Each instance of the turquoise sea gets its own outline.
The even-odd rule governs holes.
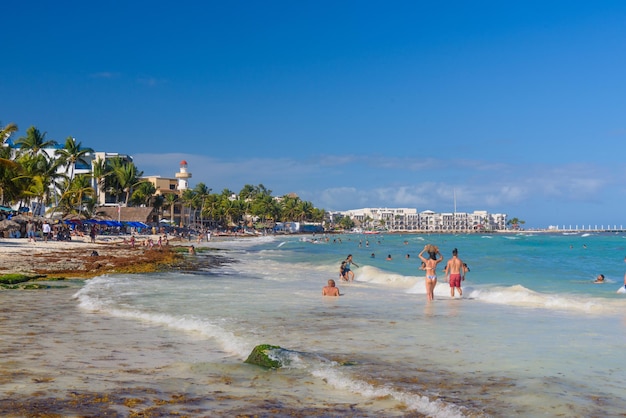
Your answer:
[[[143,324],[157,332],[158,343],[175,345],[185,360],[163,366],[163,374],[182,385],[181,389],[200,400],[196,406],[199,416],[225,416],[247,413],[263,416],[288,416],[295,411],[308,416],[390,416],[599,417],[622,416],[626,410],[626,372],[622,366],[626,345],[626,293],[621,292],[625,268],[626,234],[524,233],[477,235],[375,235],[281,236],[215,240],[201,245],[213,249],[195,257],[219,257],[225,262],[197,273],[172,272],[140,276],[111,275],[90,280],[74,295],[82,310],[108,318]],[[471,269],[463,285],[463,297],[452,299],[441,267],[434,302],[427,302],[418,254],[427,242],[438,245],[447,259],[454,247]],[[266,370],[243,363],[255,345],[267,343],[285,348],[274,353],[288,365],[280,370]],[[339,264],[349,254],[354,254],[356,281],[347,284],[338,280]],[[336,298],[320,296],[327,279],[334,278],[343,296]],[[164,376],[153,376],[154,389],[162,388]],[[605,284],[592,283],[600,272],[606,276]]]

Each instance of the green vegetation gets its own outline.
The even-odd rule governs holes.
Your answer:
[[[10,274],[5,274],[0,276],[0,284],[13,284],[22,283],[41,278],[46,277],[41,275],[27,275],[15,273]]]
[[[59,145],[56,141],[47,138],[45,133],[32,126],[27,129],[26,135],[16,139],[14,147],[5,142],[18,130],[17,124],[11,123],[3,127],[0,123],[0,137],[6,146],[0,147],[0,205],[27,205],[32,202],[40,203],[51,212],[59,213],[63,216],[74,215],[92,218],[97,214],[98,194],[107,191],[117,203],[127,206],[152,206],[161,220],[166,208],[173,223],[175,205],[182,205],[184,213],[193,213],[200,225],[226,228],[245,227],[261,229],[273,227],[275,222],[324,222],[325,211],[291,193],[277,198],[263,184],[255,185],[245,184],[238,194],[226,188],[217,194],[203,182],[179,195],[172,193],[160,194],[150,182],[142,179],[143,173],[132,163],[121,158],[99,159],[92,162],[90,175],[75,173],[77,164],[84,165],[88,163],[87,154],[94,151],[90,148],[84,147],[71,136],[66,139],[62,148],[56,149],[53,156],[44,150]]]
[[[521,228],[520,225],[524,225],[525,224],[525,220],[521,220],[516,217],[515,217],[513,218],[512,218],[507,221],[507,225],[511,226],[514,229],[519,229]]]
[[[32,281],[43,279],[47,276],[40,275],[28,275],[16,273],[0,275],[0,289],[8,289],[13,290],[17,289],[22,290],[49,289],[51,286],[38,282],[36,283]],[[49,281],[54,279],[46,279]]]

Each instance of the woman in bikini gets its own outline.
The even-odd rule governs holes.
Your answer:
[[[434,289],[437,283],[436,268],[439,263],[443,261],[444,257],[440,252],[438,248],[433,246],[435,251],[431,250],[430,245],[426,245],[423,250],[419,253],[419,257],[425,265],[426,277],[425,281],[426,291],[428,301],[434,300]],[[423,257],[423,253],[428,251],[426,249],[430,249],[429,254],[429,258],[427,259]],[[437,258],[437,254],[438,254],[440,258]]]

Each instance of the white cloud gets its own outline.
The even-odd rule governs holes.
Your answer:
[[[405,207],[445,212],[453,210],[455,196],[458,211],[488,210],[495,212],[519,212],[530,210],[540,212],[546,201],[557,201],[562,204],[599,201],[609,195],[612,187],[619,187],[624,179],[624,168],[617,171],[603,165],[585,164],[536,164],[531,166],[511,163],[487,163],[476,160],[453,160],[386,158],[363,157],[355,155],[327,155],[312,159],[282,158],[220,159],[198,154],[176,153],[162,154],[135,154],[136,165],[148,175],[174,176],[182,159],[188,161],[192,185],[203,182],[217,193],[226,188],[237,191],[246,184],[262,184],[277,195],[295,192],[302,198],[328,210],[345,210],[366,207]]]

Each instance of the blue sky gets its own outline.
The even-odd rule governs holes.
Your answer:
[[[2,5],[0,88],[0,124],[18,123],[17,139],[32,124],[60,143],[70,135],[95,150],[131,154],[144,174],[171,177],[185,158],[193,175],[191,186],[201,181],[218,193],[226,188],[238,192],[244,184],[263,184],[277,196],[291,192],[329,211],[381,206],[452,212],[455,192],[458,211],[486,210],[524,219],[527,227],[602,225],[626,225],[626,77],[626,2],[552,1],[439,1],[265,1],[192,2],[126,1],[26,1]]]

